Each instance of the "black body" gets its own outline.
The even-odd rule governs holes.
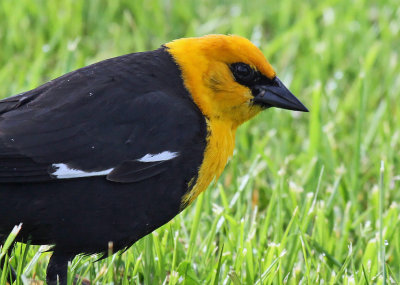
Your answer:
[[[19,241],[31,240],[33,244],[54,244],[54,253],[49,265],[47,279],[49,284],[55,284],[58,273],[62,285],[66,282],[66,263],[76,255],[107,252],[109,240],[113,242],[115,251],[129,246],[139,239],[170,220],[181,211],[181,198],[188,190],[188,183],[196,175],[201,164],[206,143],[207,129],[205,119],[185,88],[179,68],[164,47],[154,51],[126,55],[100,62],[65,75],[28,92],[0,101],[0,240],[8,235],[15,224],[24,223],[18,237]],[[67,164],[69,168],[89,172],[95,172],[113,168],[112,172],[107,175],[67,179],[59,179],[54,174],[59,163]],[[157,154],[165,151],[179,153],[175,158],[160,162],[141,162],[137,160],[148,154]]]

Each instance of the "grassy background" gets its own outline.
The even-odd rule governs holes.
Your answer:
[[[275,68],[279,76],[312,112],[307,114],[271,109],[245,125],[238,131],[236,151],[222,177],[190,207],[168,224],[140,241],[123,254],[94,263],[95,257],[76,257],[70,268],[70,276],[78,274],[100,284],[368,284],[397,283],[400,279],[400,237],[399,226],[400,204],[400,67],[399,62],[400,40],[400,10],[398,0],[374,1],[367,0],[261,1],[241,1],[209,0],[87,1],[1,0],[0,8],[0,98],[33,88],[64,73],[103,59],[127,53],[152,49],[175,38],[213,33],[232,33],[247,37],[258,45]],[[44,279],[49,253],[40,254],[43,248],[18,245],[11,256],[11,262],[27,281],[33,279],[40,285]],[[2,269],[0,283],[3,284],[7,271]]]

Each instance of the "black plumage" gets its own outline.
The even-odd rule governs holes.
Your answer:
[[[263,110],[273,107],[302,111],[309,111],[281,82],[259,49],[246,39],[236,36],[211,35],[198,38],[180,39],[166,44],[158,50],[127,55],[107,60],[72,72],[28,92],[0,101],[0,243],[16,224],[23,223],[18,239],[36,244],[53,244],[53,253],[47,271],[47,282],[54,285],[60,277],[61,285],[66,284],[67,263],[77,254],[105,253],[111,240],[115,251],[125,248],[171,219],[205,190],[211,181],[219,176],[233,152],[236,128]]]
[[[207,128],[204,116],[193,102],[182,81],[180,70],[164,47],[154,51],[126,55],[103,61],[67,74],[28,92],[0,101],[0,241],[9,233],[14,225],[24,223],[17,240],[24,241],[30,240],[34,244],[53,244],[53,255],[49,264],[47,278],[48,284],[55,284],[58,274],[62,285],[66,282],[66,263],[79,253],[89,254],[107,251],[109,241],[113,242],[114,250],[123,249],[171,219],[181,211],[181,198],[187,192],[190,180],[197,175],[206,145]],[[108,174],[66,180],[59,173],[62,167],[86,173],[98,173],[112,169]],[[139,160],[147,155],[159,154],[167,151],[171,158],[161,161]]]

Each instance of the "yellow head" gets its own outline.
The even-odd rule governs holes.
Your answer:
[[[247,39],[232,35],[209,35],[198,38],[184,38],[173,41],[165,45],[180,67],[185,85],[190,92],[195,102],[199,107],[204,115],[210,120],[223,120],[234,128],[256,115],[264,109],[272,106],[303,111],[307,110],[283,85],[276,76],[275,72],[260,50]]]

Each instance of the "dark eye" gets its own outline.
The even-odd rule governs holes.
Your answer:
[[[231,70],[237,82],[243,84],[248,84],[252,82],[254,80],[255,76],[255,71],[248,65],[244,63],[235,63],[231,65]]]

